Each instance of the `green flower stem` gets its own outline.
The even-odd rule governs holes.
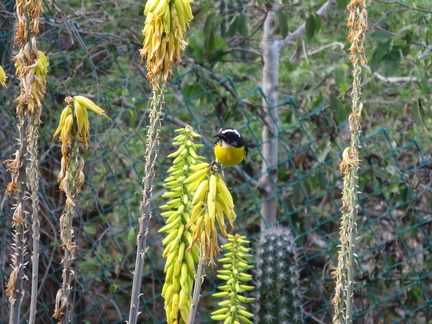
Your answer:
[[[60,219],[60,235],[64,251],[63,266],[63,280],[61,290],[61,298],[56,299],[56,309],[53,317],[60,319],[65,324],[70,322],[72,313],[70,299],[70,292],[72,288],[73,270],[72,264],[74,259],[76,246],[74,241],[73,228],[72,224],[75,211],[75,207],[71,205],[67,204]],[[70,175],[68,181],[69,190],[72,194],[73,204],[75,204],[75,197],[77,193],[77,190],[75,181],[77,173],[77,167],[79,155],[79,145],[75,136],[72,136],[72,142],[70,152],[71,156]]]
[[[155,175],[154,168],[157,156],[157,148],[159,139],[160,127],[160,121],[164,100],[165,84],[160,80],[153,85],[153,96],[150,109],[148,130],[145,151],[145,165],[143,181],[143,199],[141,205],[141,216],[139,219],[139,231],[137,235],[137,250],[130,304],[129,320],[129,324],[133,324],[137,323],[142,276],[144,264],[144,260],[146,249],[146,243],[148,231],[148,225],[151,217],[150,212],[153,184],[153,180]]]
[[[14,196],[15,204],[12,225],[14,229],[14,252],[12,256],[12,270],[7,285],[7,291],[11,305],[9,323],[20,323],[21,305],[25,294],[24,289],[24,280],[28,279],[23,271],[26,266],[24,259],[26,252],[26,228],[28,221],[26,216],[27,180],[33,181],[29,186],[33,212],[38,209],[37,165],[37,149],[38,137],[36,128],[39,120],[40,110],[31,100],[42,100],[38,93],[34,95],[35,85],[33,77],[34,69],[27,68],[34,64],[34,59],[37,55],[37,49],[31,45],[36,43],[35,37],[38,33],[38,23],[42,10],[40,1],[26,2],[16,0],[16,11],[17,15],[15,41],[21,50],[13,57],[16,69],[16,74],[20,82],[20,95],[16,98],[17,106],[17,126],[19,130],[18,143],[19,147],[14,160],[6,162],[11,173],[12,180],[7,189],[7,193]],[[32,260],[33,265],[32,272],[32,299],[30,305],[30,324],[34,324],[34,315],[36,311],[38,259],[38,239],[39,235],[37,222],[33,218],[31,223],[36,223],[33,227],[33,238],[35,238]],[[29,153],[30,155],[29,167],[30,165],[29,177],[27,177],[27,159]],[[26,56],[22,55],[27,45]],[[32,213],[37,219],[37,214]],[[33,112],[39,110],[37,114]],[[35,118],[37,122],[33,123]]]
[[[10,275],[7,287],[8,288],[9,300],[11,304],[9,323],[17,324],[20,323],[20,312],[24,294],[24,281],[27,279],[24,273],[24,266],[25,268],[24,257],[26,254],[26,239],[25,235],[26,229],[25,211],[26,175],[26,155],[27,149],[26,132],[28,121],[28,112],[24,112],[18,115],[18,120],[19,138],[18,140],[19,146],[14,163],[18,169],[12,170],[11,168],[12,177],[18,177],[17,185],[17,189],[13,191],[14,197],[16,202],[12,225],[15,229],[13,234],[14,238],[14,252],[12,258],[12,271]]]
[[[29,320],[29,324],[35,323],[36,317],[36,311],[38,292],[38,280],[39,258],[40,235],[39,208],[39,198],[38,194],[39,190],[38,176],[39,172],[38,163],[38,143],[39,135],[38,131],[39,123],[39,118],[35,116],[32,116],[30,121],[29,130],[28,149],[29,147],[29,161],[28,174],[30,190],[30,197],[32,204],[32,214],[31,212],[32,227],[33,249],[31,258],[32,262],[31,294],[31,299]]]
[[[69,247],[65,246],[64,248],[63,271],[62,295],[64,300],[64,306],[61,319],[63,323],[69,323],[71,319],[71,305],[69,301],[70,299],[70,292],[72,288],[72,262],[74,258],[74,250]],[[60,221],[64,223],[64,230],[62,233],[64,243],[67,242],[71,242],[73,238],[72,226],[72,222],[74,210],[71,206],[67,206],[65,212],[62,216],[63,219]]]
[[[336,280],[335,285],[335,295],[332,302],[334,309],[333,323],[343,323],[350,324],[353,320],[353,311],[355,260],[355,252],[357,236],[357,228],[358,180],[360,140],[361,127],[360,123],[363,106],[361,100],[361,65],[366,63],[365,52],[363,45],[367,28],[367,19],[366,2],[361,0],[352,0],[347,8],[351,12],[348,20],[349,32],[348,39],[351,43],[349,59],[352,61],[353,69],[352,112],[349,118],[349,128],[351,132],[351,146],[344,151],[343,156],[343,160],[340,166],[341,171],[344,175],[344,183],[342,200],[343,204],[341,208],[342,213],[340,231],[340,250],[338,260],[338,265],[332,273]]]
[[[188,322],[187,324],[193,324],[195,320],[196,314],[198,307],[200,296],[202,284],[204,280],[204,264],[202,260],[203,256],[203,252],[200,247],[199,250],[199,261],[197,271],[195,277],[194,287],[193,294],[193,300],[191,306]]]

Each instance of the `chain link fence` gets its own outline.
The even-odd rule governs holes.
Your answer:
[[[78,12],[71,16],[64,15],[71,10],[51,2],[46,11],[38,46],[50,60],[47,95],[42,114],[43,123],[40,129],[40,157],[41,245],[37,323],[55,323],[52,317],[56,292],[61,284],[62,260],[58,220],[65,202],[64,194],[58,190],[57,176],[60,168],[60,146],[51,140],[67,95],[84,94],[106,109],[112,119],[108,121],[99,117],[91,116],[92,131],[88,151],[84,153],[86,181],[78,201],[78,211],[74,220],[77,250],[74,266],[76,276],[73,291],[73,323],[122,323],[127,319],[135,256],[135,239],[140,202],[149,89],[137,51],[140,46],[102,30],[93,31]],[[422,138],[398,145],[385,128],[378,127],[365,132],[361,157],[356,284],[355,293],[355,323],[432,323],[432,250],[431,183],[432,161]],[[335,111],[331,102],[323,100],[309,105],[296,105],[297,99],[281,95],[278,107],[282,122],[276,135],[280,146],[277,181],[278,223],[292,229],[300,253],[298,269],[307,323],[330,323],[332,316],[331,300],[334,284],[329,271],[337,262],[341,177],[338,167],[342,152],[350,141],[346,121],[349,103]],[[249,146],[249,155],[241,168],[225,169],[225,176],[234,195],[238,218],[231,232],[247,235],[255,249],[261,231],[260,194],[256,185],[262,171],[261,132],[264,124],[260,116],[264,95],[260,87],[248,88],[239,80],[218,76],[187,61],[179,67],[167,91],[153,199],[153,215],[150,225],[142,286],[140,323],[164,323],[165,317],[161,292],[164,278],[160,228],[164,223],[157,206],[163,204],[163,180],[172,161],[165,157],[175,149],[171,145],[175,129],[189,124],[202,134],[205,147],[201,153],[212,160],[212,137],[221,126],[235,127],[241,131]],[[13,1],[2,4],[1,14],[4,19],[0,31],[0,59],[9,77],[8,88],[0,92],[0,161],[10,159],[15,150],[16,127],[14,113],[18,84],[11,59],[15,52],[13,41]],[[0,166],[0,189],[1,195],[0,234],[0,322],[8,322],[9,307],[5,287],[10,272],[12,199],[3,195],[10,176],[3,162]],[[217,305],[210,297],[220,282],[215,276],[216,271],[209,268],[204,282],[197,323],[210,323],[210,313]],[[30,289],[28,281],[21,316],[26,322]]]

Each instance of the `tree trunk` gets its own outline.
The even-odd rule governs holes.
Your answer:
[[[273,9],[268,11],[264,26],[264,33],[261,45],[263,52],[263,57],[264,63],[263,72],[262,87],[266,97],[262,100],[265,114],[263,118],[264,122],[264,127],[262,133],[262,152],[263,156],[262,171],[259,187],[261,191],[261,199],[263,202],[261,206],[261,226],[262,230],[277,220],[277,179],[278,173],[277,169],[278,159],[278,147],[279,117],[277,105],[278,101],[278,75],[280,48],[280,41],[275,34],[276,22],[276,15]]]
[[[261,207],[261,226],[262,230],[277,221],[278,187],[277,183],[278,171],[277,169],[278,165],[279,117],[277,105],[278,103],[278,96],[279,58],[281,50],[305,33],[306,28],[304,24],[298,28],[284,39],[280,41],[276,33],[276,16],[275,11],[279,6],[279,2],[275,0],[272,8],[267,12],[267,16],[264,23],[263,38],[261,44],[264,63],[263,72],[262,87],[266,97],[263,100],[263,106],[265,114],[263,118],[264,126],[262,133],[262,153],[263,157],[262,170],[262,174],[258,188],[260,188],[262,204]],[[328,11],[335,4],[335,0],[329,0],[319,8],[316,14],[323,17]]]

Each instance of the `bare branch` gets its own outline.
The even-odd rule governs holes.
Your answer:
[[[305,24],[303,24],[293,32],[284,39],[284,40],[279,43],[280,49],[280,50],[287,46],[294,41],[299,37],[305,33],[306,29]],[[336,0],[329,0],[318,9],[316,13],[317,15],[322,16],[326,15],[329,9],[333,7],[336,2],[334,1]]]
[[[421,60],[427,56],[432,49],[432,45],[431,45],[417,58],[420,60]]]
[[[372,74],[380,80],[385,82],[394,84],[401,83],[419,82],[420,81],[418,78],[414,77],[386,77],[382,75],[377,72],[376,72]],[[371,68],[367,65],[362,65],[362,67],[363,67],[371,73],[372,73]],[[427,81],[432,82],[432,78]]]
[[[333,42],[317,49],[309,51],[307,54],[309,56],[315,55],[316,54],[322,51],[327,49],[328,48],[335,46],[337,46],[343,51],[345,45],[343,43],[339,42]]]
[[[432,13],[432,10],[430,10],[419,8],[413,7],[405,4],[398,1],[392,1],[376,0],[377,2],[385,4],[397,4],[405,8],[407,8],[411,10],[414,10],[427,13]]]

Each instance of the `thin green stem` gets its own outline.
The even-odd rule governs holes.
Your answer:
[[[352,0],[347,8],[351,12],[348,20],[349,32],[348,39],[351,43],[349,59],[352,61],[353,69],[352,112],[349,118],[349,128],[351,132],[351,146],[344,151],[343,156],[343,161],[340,167],[341,171],[344,175],[343,202],[341,209],[342,213],[340,234],[341,246],[338,261],[338,266],[333,273],[336,279],[335,296],[332,302],[335,308],[333,323],[340,323],[344,321],[347,324],[352,323],[353,319],[354,278],[355,270],[355,252],[357,236],[357,224],[358,182],[359,158],[361,126],[360,124],[362,111],[361,92],[361,64],[366,62],[365,55],[364,44],[367,27],[367,14],[365,1]]]
[[[38,192],[38,147],[38,132],[37,128],[39,124],[40,109],[38,105],[43,98],[40,89],[35,88],[34,67],[34,61],[39,56],[35,45],[38,32],[39,17],[43,11],[41,5],[41,0],[28,2],[16,0],[16,27],[15,42],[21,50],[13,57],[16,68],[16,74],[20,82],[20,96],[16,99],[17,105],[17,125],[19,129],[19,147],[14,161],[7,162],[12,175],[12,181],[6,192],[14,194],[16,201],[15,211],[13,217],[13,227],[15,227],[15,253],[13,257],[13,269],[7,286],[11,304],[10,323],[19,323],[21,305],[24,295],[24,280],[28,279],[24,273],[25,264],[24,259],[26,252],[26,227],[28,223],[26,206],[27,192],[29,186],[30,198],[32,204],[31,217],[33,241],[32,268],[32,286],[29,323],[33,324],[35,320],[37,294],[39,242],[39,232],[38,211],[39,207]],[[27,172],[27,162],[29,167]]]
[[[32,262],[31,296],[29,324],[34,324],[36,319],[38,288],[39,251],[40,240],[39,225],[40,227],[39,218],[39,198],[38,194],[39,190],[38,175],[39,171],[38,166],[38,140],[39,136],[38,131],[39,120],[33,116],[32,116],[29,127],[30,131],[28,142],[29,148],[29,172],[28,172],[30,191],[30,196],[32,204],[32,212],[31,217],[32,223],[32,227],[33,249],[31,258]]]
[[[357,226],[356,219],[357,214],[355,206],[357,205],[357,193],[353,191],[352,197],[352,201],[351,203],[353,207],[348,218],[348,233],[349,237],[348,242],[348,249],[347,272],[347,276],[346,303],[346,314],[345,323],[352,323],[353,317],[353,295],[354,285],[355,263],[355,251],[357,236]],[[358,171],[356,167],[351,171],[350,188],[357,188],[357,177]]]
[[[77,174],[77,170],[79,163],[79,145],[77,140],[73,135],[70,151],[70,165],[69,170],[70,174],[67,179],[68,183],[66,184],[69,188],[65,191],[67,198],[65,208],[60,218],[60,235],[64,252],[64,257],[62,261],[63,265],[63,272],[62,277],[63,279],[62,286],[58,292],[56,298],[56,303],[53,318],[60,319],[62,324],[68,324],[71,320],[72,312],[70,300],[70,293],[72,288],[73,270],[72,264],[74,259],[76,246],[74,241],[73,218],[75,211],[75,198],[77,191],[75,179]]]
[[[203,271],[204,269],[204,264],[202,260],[203,254],[203,252],[201,248],[199,250],[199,261],[196,275],[195,276],[195,281],[194,285],[193,298],[190,312],[188,322],[187,324],[193,324],[195,320],[197,310],[199,302],[201,290],[202,283],[204,279]]]
[[[151,206],[151,201],[153,190],[153,181],[155,174],[154,168],[157,156],[157,148],[159,143],[160,123],[160,119],[164,102],[165,83],[161,82],[160,79],[153,87],[153,96],[150,109],[149,120],[145,150],[145,163],[144,176],[142,181],[143,185],[143,199],[141,203],[141,216],[139,219],[139,231],[137,237],[137,249],[131,296],[129,318],[129,324],[135,324],[137,323],[141,285],[146,249],[146,242],[148,231],[148,226],[151,216],[150,212]]]
[[[74,257],[74,248],[67,245],[72,243],[73,237],[72,222],[74,211],[73,207],[67,206],[64,215],[61,217],[64,217],[63,221],[65,225],[64,232],[62,233],[64,236],[64,245],[63,274],[62,293],[64,300],[64,307],[62,311],[62,318],[61,316],[62,323],[69,323],[71,319],[71,309],[70,296],[70,292],[72,288],[72,264]]]
[[[231,297],[231,307],[236,305],[239,304],[238,297],[239,292],[238,292],[236,288],[238,284],[238,276],[236,275],[232,275],[231,277],[233,281],[231,285],[233,293]],[[232,264],[231,271],[238,270],[239,268],[237,264],[238,258],[239,257],[235,254],[232,258]],[[234,242],[232,251],[237,253],[238,247],[238,242]],[[237,311],[233,313],[233,321],[237,320],[238,315]]]
[[[28,112],[23,112],[18,117],[19,141],[19,148],[17,152],[15,162],[18,170],[16,170],[18,179],[17,183],[17,187],[14,191],[14,197],[16,202],[12,226],[15,227],[14,236],[14,249],[12,269],[8,283],[8,289],[10,286],[10,295],[9,299],[11,304],[9,323],[18,324],[20,321],[20,312],[24,294],[24,282],[26,278],[24,274],[24,266],[25,268],[24,257],[26,254],[26,239],[25,235],[26,229],[25,211],[26,173],[26,157],[27,147],[26,132],[28,120]]]
[[[346,308],[346,312],[345,323],[352,323],[353,319],[353,297],[354,285],[355,263],[355,253],[357,237],[357,223],[358,183],[358,160],[358,153],[360,149],[360,136],[361,128],[360,124],[361,112],[361,70],[360,59],[357,55],[353,62],[353,74],[354,78],[353,83],[352,104],[352,110],[350,126],[352,132],[351,137],[351,149],[353,162],[350,166],[348,186],[349,186],[350,193],[348,197],[350,199],[349,206],[348,229],[348,256],[347,271]]]

